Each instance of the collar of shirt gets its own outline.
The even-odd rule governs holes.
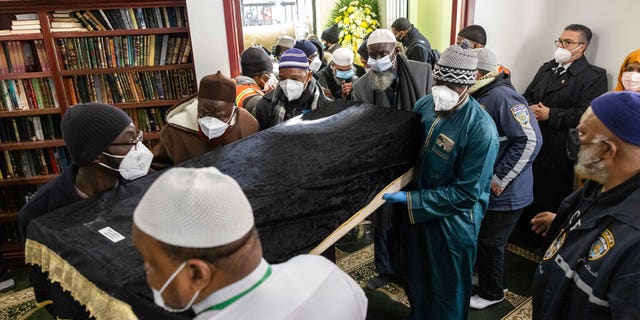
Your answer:
[[[216,291],[197,304],[193,304],[193,309],[196,314],[212,306],[223,302],[235,296],[248,289],[262,278],[270,265],[263,258],[259,265],[251,273],[240,280]],[[207,314],[218,312],[220,311],[218,310],[207,311]]]
[[[562,66],[564,69],[561,73],[562,74],[566,72],[567,72],[567,71],[573,62],[570,62],[564,65],[558,64],[554,69],[553,67],[554,72],[560,67]]]

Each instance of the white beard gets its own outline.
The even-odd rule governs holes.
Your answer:
[[[390,87],[395,77],[395,76],[392,70],[388,70],[383,72],[378,72],[371,70],[370,75],[373,81],[373,89],[376,90],[383,91]]]
[[[602,161],[597,161],[595,160],[600,159],[596,148],[594,147],[585,149],[581,149],[578,154],[578,158],[574,167],[575,175],[581,178],[585,178],[599,183],[604,185],[608,182],[609,178],[609,174],[607,171],[605,166]]]

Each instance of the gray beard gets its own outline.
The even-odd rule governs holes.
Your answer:
[[[604,185],[608,182],[609,178],[609,174],[607,170],[602,161],[596,162],[592,162],[598,158],[598,153],[596,148],[590,148],[586,150],[580,150],[574,169],[575,174],[580,178],[585,178],[596,182]]]
[[[383,91],[390,87],[395,77],[395,76],[392,70],[382,72],[378,72],[371,70],[370,75],[373,81],[373,89],[376,90]]]

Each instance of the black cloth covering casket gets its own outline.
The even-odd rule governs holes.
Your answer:
[[[337,227],[370,201],[384,187],[413,166],[420,145],[419,136],[420,123],[418,114],[367,105],[355,106],[345,109],[343,105],[336,104],[307,114],[301,119],[294,119],[179,165],[185,167],[214,167],[236,179],[251,203],[267,261],[274,263],[282,262],[297,254],[308,252]],[[186,315],[172,315],[155,306],[145,278],[142,262],[133,245],[130,235],[133,211],[146,190],[162,172],[157,172],[120,186],[114,191],[69,205],[32,221],[28,227],[27,237],[46,246],[65,260],[91,282],[108,294],[129,304],[140,319],[157,319],[186,318]],[[97,231],[108,226],[125,236],[124,240],[113,243]]]

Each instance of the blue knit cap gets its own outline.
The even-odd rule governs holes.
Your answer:
[[[603,124],[612,132],[621,139],[636,146],[640,146],[640,93],[625,91],[608,93],[600,96],[592,101],[591,106],[594,113]]]
[[[312,55],[318,52],[317,48],[316,47],[311,41],[305,40],[298,40],[294,45],[293,49],[294,48],[302,50],[306,55],[308,59],[311,55]]]
[[[293,49],[286,50],[281,56],[279,64],[279,69],[295,68],[307,70],[309,69],[309,65],[307,56],[304,52],[298,49],[292,48]]]

